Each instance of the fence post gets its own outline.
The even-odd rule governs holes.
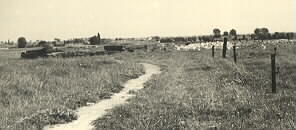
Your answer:
[[[144,45],[144,49],[147,53],[148,51],[148,45]]]
[[[276,48],[274,48],[274,54],[271,54],[271,66],[272,72],[271,70],[272,74],[272,93],[276,93],[276,63],[275,65],[276,61],[276,58],[275,60],[276,56]]]
[[[226,58],[226,54],[227,46],[227,38],[225,36],[223,46],[222,57],[225,58]]]
[[[214,59],[215,51],[215,46],[213,44],[212,49],[212,56]]]
[[[236,50],[236,46],[234,44],[233,49],[233,54],[234,62],[237,63],[237,59]]]

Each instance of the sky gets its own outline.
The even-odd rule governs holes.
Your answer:
[[[213,28],[218,28],[222,31],[228,31],[233,28],[239,33],[253,33],[255,28],[260,27],[267,27],[272,32],[291,32],[296,30],[296,0],[0,0],[0,41],[9,39],[16,41],[18,37],[23,36],[28,40],[52,40],[55,38],[67,39],[81,37],[89,37],[95,35],[100,32],[102,38],[129,37],[166,36],[186,36],[212,34]]]

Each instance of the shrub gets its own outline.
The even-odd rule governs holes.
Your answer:
[[[27,43],[26,39],[23,37],[19,37],[18,40],[18,48],[25,48]]]
[[[95,45],[98,44],[98,40],[97,36],[94,36],[90,38],[89,37],[89,41],[91,45]]]

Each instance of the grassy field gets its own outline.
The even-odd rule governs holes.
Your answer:
[[[145,88],[136,93],[136,97],[129,100],[129,104],[112,109],[109,114],[93,122],[97,129],[171,129],[244,128],[271,128],[280,129],[295,128],[295,82],[296,74],[295,45],[287,44],[266,44],[266,50],[253,41],[246,43],[237,50],[238,56],[238,64],[233,63],[232,50],[228,50],[227,59],[221,59],[221,50],[216,50],[216,57],[212,59],[210,50],[193,51],[185,52],[172,50],[162,51],[158,49],[152,52],[136,51],[132,53],[125,52],[107,56],[79,57],[62,59],[56,58],[25,60],[19,58],[21,49],[5,50],[0,50],[0,129],[40,129],[45,125],[71,121],[77,118],[73,110],[79,107],[109,97],[112,93],[120,91],[122,83],[143,73],[142,67],[134,63],[143,62],[159,65],[162,69],[162,73],[155,76],[145,84]],[[278,93],[271,94],[271,74],[270,55],[277,46],[277,66],[281,67],[277,79]],[[118,64],[118,60],[125,61]]]
[[[13,50],[1,50],[0,53],[0,129],[26,130],[41,129],[44,125],[67,122],[77,118],[73,111],[78,107],[87,105],[88,102],[92,103],[105,98],[109,98],[111,94],[120,91],[124,82],[131,78],[135,78],[143,73],[141,65],[126,62],[120,63],[110,57],[106,56],[83,57],[67,58],[68,59],[56,58],[25,60],[19,58],[21,50],[17,49]]]
[[[156,64],[162,67],[162,74],[155,77],[145,85],[144,89],[138,92],[136,97],[130,100],[129,104],[115,108],[107,115],[99,119],[94,123],[98,129],[181,129],[236,128],[256,128],[295,129],[295,80],[296,76],[295,45],[287,45],[269,44],[265,50],[254,43],[251,43],[238,50],[238,64],[234,63],[232,57],[231,50],[228,51],[228,55],[226,59],[221,58],[221,50],[217,50],[216,57],[211,58],[211,51],[206,50],[187,52],[178,52],[174,51],[168,52],[122,54],[115,56],[118,59],[127,60],[125,55],[142,62],[148,62]],[[277,47],[277,64],[280,68],[280,72],[277,77],[278,92],[275,94],[271,94],[271,74],[270,55],[273,51],[273,47]]]

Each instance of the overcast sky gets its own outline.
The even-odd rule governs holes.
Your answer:
[[[191,35],[208,34],[212,33],[213,28],[219,28],[223,31],[228,31],[234,27],[238,33],[252,33],[256,27],[267,27],[271,32],[280,31],[295,31],[296,19],[296,0],[0,0],[0,40],[5,40],[9,39],[14,41],[20,36],[24,36],[29,40],[53,40],[54,37],[65,39],[76,37],[88,37],[100,32],[102,37],[137,37],[157,35],[164,36]]]

